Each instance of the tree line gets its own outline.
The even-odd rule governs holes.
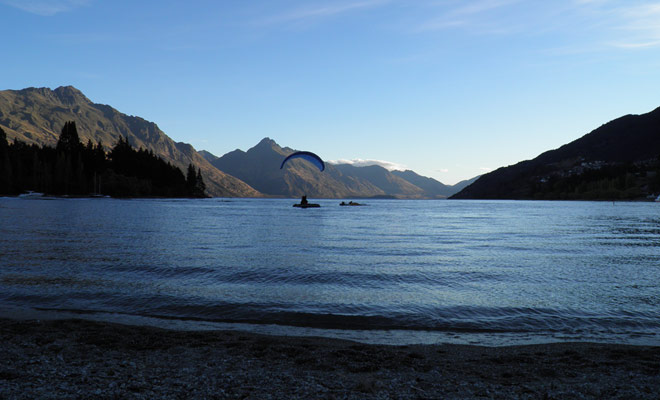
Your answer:
[[[92,195],[107,195],[115,197],[207,197],[205,184],[200,171],[190,164],[186,175],[177,167],[155,155],[151,150],[140,149],[136,150],[129,144],[128,139],[121,137],[107,154],[101,141],[94,145],[90,140],[85,144],[81,143],[74,120],[65,123],[55,148],[47,146],[30,145],[18,140],[8,144],[6,133],[0,127],[0,195],[15,195],[29,191],[40,192],[55,195],[87,196]]]
[[[538,182],[531,187],[532,194],[531,198],[539,200],[629,200],[642,199],[649,195],[656,196],[660,193],[660,155],[657,158],[638,163],[614,163],[602,166],[601,168],[588,170],[580,174],[564,176],[551,176],[545,183]]]

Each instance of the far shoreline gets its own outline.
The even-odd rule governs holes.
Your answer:
[[[382,200],[443,201],[503,201],[556,202],[598,202],[629,203],[649,203],[660,202],[657,198],[648,196],[644,197],[625,199],[600,198],[596,199],[550,199],[516,198],[469,198],[439,197],[432,198],[428,197],[399,197],[391,195],[386,196],[364,197],[357,196],[351,197],[309,197],[309,199],[331,201],[329,200],[343,201],[352,200],[368,201],[373,200],[378,201]],[[49,199],[100,199],[104,198],[119,199],[177,199],[184,200],[213,199],[249,200],[256,199],[293,200],[300,200],[300,197],[293,197],[273,195],[268,195],[252,197],[230,197],[216,196],[194,197],[171,197],[149,196],[114,196],[98,194],[82,195],[57,195],[45,193],[36,193],[30,191],[18,194],[6,194],[0,195],[0,198]]]

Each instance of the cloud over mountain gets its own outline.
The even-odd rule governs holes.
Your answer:
[[[352,160],[341,159],[337,160],[330,160],[325,162],[335,165],[342,164],[346,164],[351,165],[357,167],[363,167],[376,165],[384,168],[390,171],[398,170],[400,171],[404,171],[408,169],[406,166],[396,163],[388,161],[383,160],[365,159],[354,159]]]

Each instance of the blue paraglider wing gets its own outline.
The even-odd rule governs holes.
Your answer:
[[[308,161],[315,165],[322,171],[325,169],[325,165],[322,159],[317,155],[311,152],[305,151],[298,151],[291,154],[284,159],[280,167],[282,169],[288,160],[296,158],[303,158]]]

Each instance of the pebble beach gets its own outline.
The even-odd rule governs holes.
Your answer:
[[[540,399],[658,399],[660,391],[660,347],[586,343],[556,343],[521,346],[489,347],[445,344],[396,346],[366,344],[327,338],[270,336],[234,331],[176,331],[157,328],[80,320],[23,321],[4,319],[0,321],[0,337],[3,344],[0,359],[0,399],[87,399],[191,399]]]

